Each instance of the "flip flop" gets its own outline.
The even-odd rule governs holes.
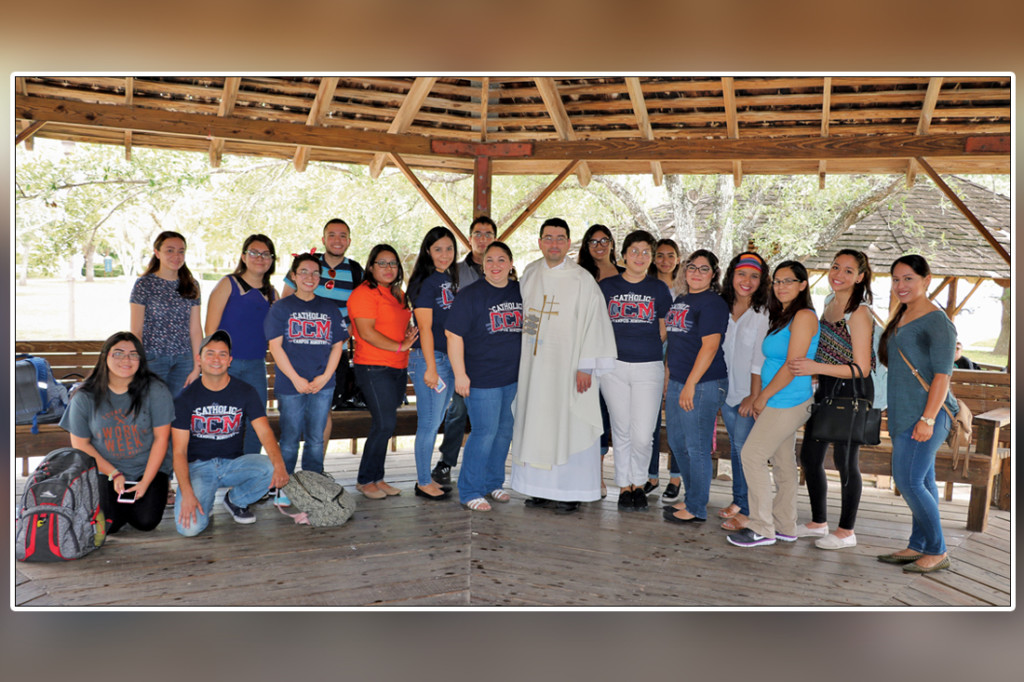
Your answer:
[[[739,531],[747,527],[739,521],[733,517],[729,517],[721,524],[721,528],[725,530],[734,532]]]
[[[718,511],[718,517],[725,519],[730,519],[736,516],[740,511],[739,507],[731,503],[728,507],[723,508]],[[733,509],[736,511],[729,511]]]

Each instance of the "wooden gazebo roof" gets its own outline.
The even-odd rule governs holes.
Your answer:
[[[473,172],[486,157],[494,174],[554,174],[565,170],[568,160],[581,162],[571,170],[586,184],[591,174],[652,174],[659,184],[663,173],[733,174],[738,184],[744,174],[812,174],[843,173],[917,173],[913,158],[924,157],[938,173],[1010,173],[1011,80],[1008,75],[925,76],[603,76],[569,77],[468,76],[416,77],[155,75],[145,77],[25,75],[16,78],[15,112],[19,135],[125,145],[208,152],[215,166],[223,153],[292,158],[300,171],[310,160],[369,164],[375,176],[385,164],[403,163],[412,168]]]

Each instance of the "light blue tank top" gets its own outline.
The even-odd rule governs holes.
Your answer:
[[[762,386],[767,386],[778,371],[786,363],[791,333],[791,322],[783,329],[768,334],[762,344],[762,349],[765,359],[762,369]],[[795,377],[784,387],[768,400],[767,406],[782,409],[799,405],[812,397],[813,392],[811,375]],[[817,327],[805,357],[812,359],[815,357],[820,337],[820,331]]]

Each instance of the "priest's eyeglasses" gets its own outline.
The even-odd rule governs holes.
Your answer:
[[[548,244],[554,243],[563,244],[568,241],[566,237],[562,235],[555,236],[547,235],[543,237],[540,240]]]

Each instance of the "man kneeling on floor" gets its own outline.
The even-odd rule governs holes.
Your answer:
[[[268,493],[268,488],[284,486],[289,480],[277,441],[266,417],[265,409],[255,389],[248,384],[227,374],[231,359],[231,337],[226,331],[218,330],[201,341],[198,358],[201,378],[183,389],[175,400],[175,418],[172,424],[173,465],[179,488],[175,503],[175,519],[178,533],[193,537],[207,527],[218,487],[230,487],[224,496],[224,506],[238,524],[255,523],[255,516],[247,507]],[[246,420],[250,422],[268,456],[243,453]]]

